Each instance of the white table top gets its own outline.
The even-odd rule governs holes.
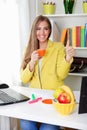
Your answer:
[[[43,104],[42,101],[39,101],[35,103],[31,104],[28,103],[28,101],[26,102],[20,103],[9,105],[4,106],[0,106],[0,115],[11,117],[30,120],[41,122],[57,125],[62,126],[69,127],[82,130],[87,130],[87,114],[78,114],[78,104],[75,110],[71,115],[67,116],[63,116],[59,115],[59,114],[54,108],[52,104],[51,105]],[[27,96],[31,97],[31,94],[34,93],[36,97],[41,97],[42,95],[43,99],[45,98],[49,98],[52,97],[53,91],[49,91],[49,92],[45,90],[31,89],[27,87],[15,86],[12,87],[12,88],[17,91],[21,93],[26,95]],[[79,99],[79,93],[75,92],[75,95],[78,102]],[[46,93],[45,95],[43,94]]]

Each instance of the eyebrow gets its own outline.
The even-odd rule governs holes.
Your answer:
[[[41,28],[40,26],[37,26],[36,29]],[[49,28],[49,26],[44,26],[44,28]]]

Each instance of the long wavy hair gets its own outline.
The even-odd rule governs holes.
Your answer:
[[[32,25],[31,32],[30,31],[30,36],[26,49],[22,62],[21,67],[21,69],[25,69],[27,64],[31,59],[31,54],[34,50],[39,49],[39,42],[36,36],[36,31],[38,24],[42,22],[42,21],[46,21],[48,24],[50,31],[50,35],[49,33],[48,40],[51,34],[51,31],[52,29],[50,20],[45,16],[39,15],[41,16],[37,16]]]

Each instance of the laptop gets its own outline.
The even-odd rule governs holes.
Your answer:
[[[22,94],[21,94],[10,88],[9,87],[7,84],[0,84],[0,105],[5,105],[17,103],[26,101],[30,100],[30,98]]]

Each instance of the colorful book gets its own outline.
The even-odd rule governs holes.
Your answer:
[[[72,45],[72,28],[68,28],[67,31],[67,40],[69,40],[70,44],[71,47]]]
[[[81,41],[80,45],[81,47],[85,47],[85,26],[81,26]]]
[[[84,47],[87,47],[87,23],[85,23],[85,42]]]
[[[65,28],[62,30],[61,37],[60,41],[64,44],[66,40],[67,30],[67,28]]]
[[[73,26],[72,29],[72,46],[75,47],[76,47],[76,26]]]
[[[76,26],[76,47],[80,47],[80,40],[81,34],[80,36],[81,26]]]

